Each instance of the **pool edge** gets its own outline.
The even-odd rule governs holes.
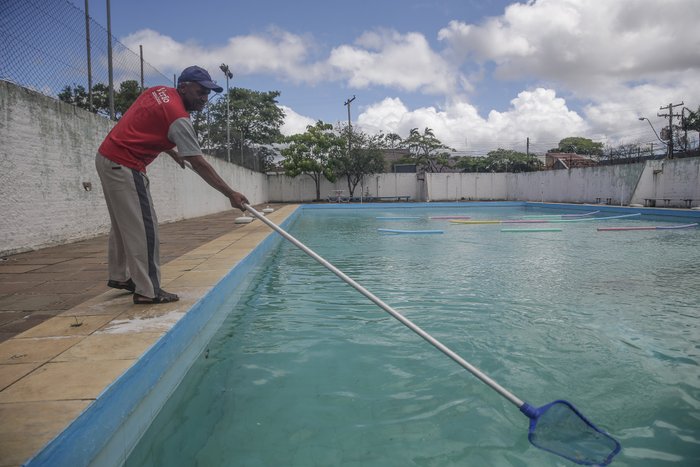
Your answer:
[[[60,432],[22,464],[29,467],[42,466],[122,465],[126,457],[169,396],[218,327],[216,321],[224,318],[215,316],[218,307],[223,301],[223,295],[246,281],[245,276],[248,271],[262,261],[266,253],[283,240],[260,221],[249,226],[263,229],[267,234],[202,296],[196,301],[176,323],[138,358],[135,362],[113,381],[75,418]],[[279,224],[287,227],[300,212],[299,205],[286,205],[271,216],[289,210]],[[163,384],[172,388],[160,393]],[[147,414],[139,413],[145,409]]]

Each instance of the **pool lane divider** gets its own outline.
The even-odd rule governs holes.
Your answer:
[[[521,216],[522,219],[531,219],[554,218],[572,218],[583,217],[592,215],[596,214],[600,212],[598,209],[597,211],[593,211],[585,213],[577,214],[566,214],[534,215],[529,215]]]
[[[644,226],[622,227],[617,227],[597,228],[597,231],[605,232],[606,231],[643,231],[662,230],[666,230],[685,229],[694,227],[698,226],[698,223],[692,223],[690,224],[675,225],[665,226]]]
[[[507,220],[451,220],[450,223],[455,224],[519,224],[528,223],[532,224],[537,223],[568,223],[579,222],[602,221],[634,217],[641,216],[641,213],[634,213],[628,214],[614,216],[602,217],[567,219],[529,219]]]
[[[523,229],[515,228],[505,228],[500,230],[501,232],[518,233],[518,232],[523,233],[546,232],[560,232],[563,230],[560,228],[521,228]]]
[[[421,218],[417,216],[408,216],[404,217],[396,216],[390,216],[386,217],[376,217],[377,220],[416,220]]]
[[[376,231],[387,234],[443,234],[445,230],[413,230],[391,229],[385,229],[381,228]]]
[[[464,220],[471,219],[471,216],[462,216],[457,215],[453,216],[430,216],[429,219],[432,220],[452,220],[459,219]]]

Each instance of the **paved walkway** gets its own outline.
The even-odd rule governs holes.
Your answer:
[[[110,289],[106,286],[107,276],[107,234],[92,239],[4,257],[0,262],[0,343],[39,324],[52,317]],[[161,246],[161,263],[164,264],[226,233],[243,226],[232,222],[241,212],[230,210],[221,213],[160,225]]]
[[[162,281],[164,288],[180,295],[179,302],[159,305],[133,306],[130,293],[106,287],[106,236],[42,250],[10,256],[0,263],[0,309],[2,336],[0,345],[0,467],[18,467],[58,434],[163,335],[233,267],[271,233],[270,229],[258,220],[248,224],[233,224],[237,211],[228,212],[161,226]],[[297,206],[271,206],[277,209],[269,217],[275,223],[281,223]]]

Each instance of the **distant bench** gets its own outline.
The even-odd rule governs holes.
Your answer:
[[[663,201],[665,207],[669,207],[671,201],[683,201],[686,208],[690,208],[694,199],[684,198],[680,199],[676,198],[645,198],[644,201],[645,201],[644,205],[647,207],[656,207],[657,201]]]
[[[402,199],[406,201],[410,201],[410,196],[404,195],[400,195],[402,196],[386,196],[376,197],[372,197],[369,199],[373,201],[377,200],[379,201],[394,200],[401,201]]]
[[[354,197],[349,200],[353,202],[358,202],[362,201],[362,202],[385,201],[394,201],[392,200],[400,201],[404,200],[409,201],[412,196],[404,195],[398,196],[374,196]]]

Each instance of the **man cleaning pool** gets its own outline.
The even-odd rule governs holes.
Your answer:
[[[160,265],[158,223],[150,192],[146,168],[162,152],[166,152],[184,169],[187,160],[195,172],[210,185],[228,198],[232,207],[243,210],[248,201],[244,195],[232,189],[203,157],[189,114],[204,109],[211,91],[219,93],[224,89],[214,82],[206,70],[197,66],[189,66],[179,75],[177,88],[158,86],[147,89],[141,94],[109,133],[99,148],[96,157],[96,166],[102,185],[111,221],[108,254],[109,287],[133,292],[133,303],[138,304],[153,304],[175,302],[179,297],[160,288]]]

